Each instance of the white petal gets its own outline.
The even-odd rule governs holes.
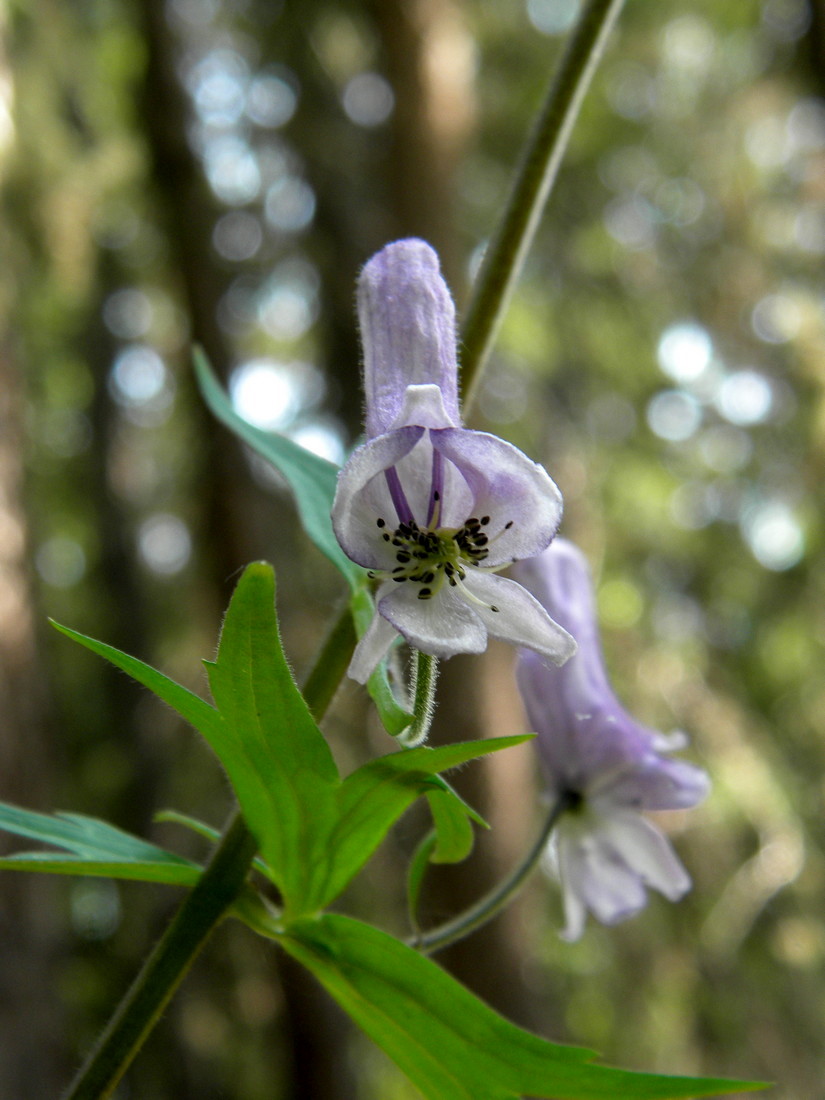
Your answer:
[[[385,655],[398,633],[394,627],[376,610],[368,628],[356,647],[348,669],[348,676],[360,683],[365,684],[378,664]]]
[[[379,610],[412,646],[426,653],[445,659],[460,653],[481,653],[487,648],[487,631],[477,612],[456,595],[457,590],[446,585],[429,600],[418,599],[419,584],[388,582],[396,589],[378,601]]]
[[[640,877],[644,883],[660,892],[672,902],[680,898],[691,888],[691,880],[665,836],[651,823],[639,814],[624,809],[613,811],[605,821],[605,838],[619,858]]]
[[[332,522],[336,537],[347,555],[353,560],[367,568],[381,568],[386,562],[386,552],[382,547],[381,533],[376,524],[377,515],[368,493],[363,492],[377,475],[392,467],[413,449],[423,433],[423,428],[406,427],[381,436],[356,449],[339,474],[338,483],[332,509]],[[390,516],[387,521],[394,526],[394,517]]]
[[[557,664],[562,664],[576,652],[576,642],[563,628],[553,621],[538,601],[516,582],[496,575],[473,569],[468,571],[463,586],[478,603],[472,606],[492,636],[507,642],[534,650]]]

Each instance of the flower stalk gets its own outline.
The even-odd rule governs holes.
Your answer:
[[[527,143],[499,227],[487,247],[465,316],[461,333],[463,406],[466,414],[475,397],[483,370],[522,269],[565,152],[582,103],[624,0],[590,0],[566,46],[561,62]]]
[[[425,743],[432,721],[435,704],[435,693],[438,674],[438,658],[417,650],[416,655],[414,676],[412,685],[414,722],[397,738],[405,748],[413,748]]]
[[[553,831],[562,815],[575,804],[575,796],[563,791],[554,801],[539,834],[524,858],[514,869],[511,874],[465,912],[436,928],[414,937],[409,943],[424,954],[432,954],[464,938],[493,919],[511,902],[524,885],[541,860]]]

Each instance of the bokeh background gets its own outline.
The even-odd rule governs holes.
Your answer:
[[[193,385],[188,348],[202,342],[244,415],[340,462],[359,431],[358,347],[352,300],[358,267],[387,240],[415,233],[436,245],[460,306],[503,205],[514,161],[579,6],[576,0],[30,0],[0,4],[0,797],[32,808],[81,810],[199,856],[200,841],[152,816],[170,805],[220,826],[231,805],[222,773],[193,733],[123,677],[47,628],[48,615],[148,660],[198,690],[237,571],[254,557],[276,564],[284,643],[300,678],[343,596],[343,584],[303,536],[279,479],[210,420]],[[642,915],[614,930],[591,925],[580,944],[561,943],[558,889],[540,876],[510,913],[442,959],[460,978],[514,1018],[552,1037],[597,1047],[614,1065],[776,1079],[776,1100],[824,1098],[825,957],[823,827],[825,728],[822,489],[825,464],[825,10],[822,0],[630,0],[595,82],[470,422],[513,440],[549,468],[566,497],[564,532],[584,546],[596,574],[607,658],[622,699],[649,724],[691,733],[691,756],[713,774],[714,794],[700,810],[663,819],[696,884],[677,907],[656,898]],[[417,1095],[296,968],[238,926],[216,935],[118,1092],[119,1100],[410,1100]],[[177,892],[147,885],[6,875],[0,879],[0,1095],[17,1100],[57,1095],[175,907]],[[433,876],[424,904],[430,922],[452,914],[519,856],[541,815],[540,785],[528,747],[462,772],[463,789],[493,821],[467,865]],[[448,662],[435,737],[482,736],[526,729],[512,685],[512,654],[494,645],[486,657]],[[346,898],[349,910],[403,934],[403,869],[427,819],[410,813]],[[325,727],[343,767],[390,748],[356,685],[344,685]]]

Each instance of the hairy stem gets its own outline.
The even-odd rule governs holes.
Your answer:
[[[461,330],[463,407],[466,412],[475,398],[481,375],[531,245],[585,95],[624,0],[590,0],[568,44],[526,146],[499,227],[488,245]]]
[[[64,1100],[106,1100],[113,1092],[206,941],[242,891],[258,845],[236,808],[201,876],[147,960],[64,1096]],[[305,699],[316,721],[321,720],[348,663],[355,641],[350,612],[347,605],[332,630],[329,643],[324,646],[306,682]]]
[[[522,861],[506,879],[462,914],[438,927],[415,937],[410,941],[411,945],[426,954],[431,954],[465,937],[492,919],[507,906],[525,883],[540,861],[552,832],[561,817],[574,803],[574,796],[563,792],[554,803],[535,842]]]
[[[420,745],[426,740],[432,721],[435,702],[435,691],[438,673],[438,659],[431,655],[416,651],[416,659],[414,677],[412,686],[413,696],[413,723],[397,738],[405,748],[413,748]]]

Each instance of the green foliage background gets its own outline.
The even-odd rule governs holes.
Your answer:
[[[213,655],[220,617],[240,567],[258,557],[275,562],[286,650],[300,677],[345,592],[333,568],[304,540],[283,487],[216,425],[195,393],[188,346],[199,340],[226,381],[249,360],[268,359],[286,434],[315,433],[340,454],[359,433],[358,355],[351,301],[358,266],[389,238],[417,233],[438,247],[458,301],[506,194],[508,175],[550,75],[562,38],[544,31],[576,6],[557,0],[283,4],[252,0],[97,0],[4,5],[5,52],[0,61],[0,348],[0,708],[0,797],[43,812],[61,808],[102,817],[197,859],[200,841],[150,818],[167,805],[221,825],[229,806],[223,778],[191,734],[121,676],[45,629],[46,614],[138,656],[204,693],[199,658]],[[740,3],[630,0],[590,96],[472,419],[543,460],[566,496],[565,533],[583,544],[596,570],[609,665],[624,701],[652,726],[686,729],[715,786],[707,805],[669,825],[696,887],[678,907],[656,900],[638,919],[611,931],[593,925],[573,948],[558,942],[559,904],[552,883],[539,884],[503,931],[510,949],[497,984],[524,990],[523,1014],[541,1032],[601,1049],[608,1062],[663,1071],[775,1078],[781,1100],[808,1100],[821,1090],[823,983],[823,570],[825,142],[823,15],[818,0],[744,0]],[[238,928],[210,948],[129,1079],[129,1098],[300,1097],[406,1100],[414,1094],[370,1047],[349,1035],[313,989]],[[0,1092],[23,1099],[56,1094],[170,912],[163,889],[89,881],[30,884],[8,874],[0,880],[0,910],[11,957],[0,959],[4,1032]],[[350,907],[396,931],[404,929],[400,885],[419,819],[412,818],[351,890]],[[389,747],[355,685],[345,687],[325,728],[345,771]],[[539,787],[527,748],[519,769],[488,781],[488,791],[512,793],[492,832],[530,836]],[[508,653],[457,663],[465,691],[490,704],[489,682],[506,682]],[[460,706],[478,735],[524,731],[515,700],[491,708]],[[670,359],[662,338],[691,323],[693,358]],[[478,845],[488,864],[509,853],[506,840]]]

